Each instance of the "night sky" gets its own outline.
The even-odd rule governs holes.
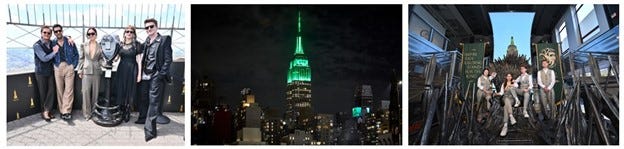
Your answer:
[[[401,78],[401,18],[401,5],[310,5],[296,6],[286,5],[268,6],[192,5],[191,10],[191,70],[193,79],[207,78],[215,82],[217,96],[223,96],[225,103],[237,107],[241,99],[240,90],[247,87],[251,88],[261,106],[273,108],[281,113],[285,110],[287,71],[294,54],[297,32],[297,11],[301,10],[302,22],[302,41],[305,53],[308,57],[312,73],[312,105],[316,113],[350,112],[354,102],[355,87],[360,84],[371,84],[375,101],[389,97],[389,82],[394,68]]]

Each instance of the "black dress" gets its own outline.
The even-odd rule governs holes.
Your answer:
[[[135,43],[126,45],[122,43],[118,48],[119,49],[118,56],[120,56],[121,60],[118,67],[114,84],[115,84],[114,88],[116,91],[116,104],[120,106],[123,112],[125,121],[127,122],[127,118],[129,118],[130,109],[130,105],[132,105],[135,97],[138,85],[137,80],[138,69],[138,65],[135,57],[143,51],[139,49],[140,45],[138,42],[133,42]]]

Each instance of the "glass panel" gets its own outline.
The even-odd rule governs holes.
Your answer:
[[[565,38],[561,41],[561,46],[562,52],[567,51],[569,47],[568,40],[569,39]]]
[[[445,40],[446,40],[444,36],[436,32],[433,34],[433,38],[431,40],[432,43],[434,44],[438,47],[444,50],[447,50],[443,48],[445,47],[444,46]]]
[[[598,34],[600,30],[599,28],[595,28],[597,29],[593,31],[588,34],[583,38],[582,37],[582,42],[584,43],[589,40],[593,38],[592,37]]]
[[[422,37],[428,40],[430,40],[430,34],[432,27],[431,27],[426,23],[420,17],[413,13],[411,13],[411,15],[409,27],[410,32],[412,32],[412,34],[420,35]]]
[[[565,22],[559,27],[559,35],[558,37],[559,41],[557,42],[561,43],[561,52],[564,52],[568,50],[569,46],[567,36],[567,28]]]
[[[579,21],[580,34],[583,42],[584,42],[594,36],[598,31],[593,30],[599,26],[597,18],[593,5],[582,5],[577,11],[577,18]]]

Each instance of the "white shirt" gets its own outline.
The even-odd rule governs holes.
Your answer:
[[[479,78],[483,77],[483,75],[481,76],[476,80],[478,80],[477,83],[477,87],[481,90],[485,90],[482,88],[484,88],[481,84],[481,79]],[[495,76],[496,75],[492,76],[489,76],[488,79],[489,80],[491,81]]]
[[[506,79],[504,83],[501,84],[500,90],[498,94],[501,95],[503,95],[505,91],[504,86],[505,82],[506,83]],[[518,86],[518,84],[517,83],[513,83],[512,86],[512,87],[517,88]]]
[[[528,85],[528,89],[532,89],[533,87],[532,80],[533,82],[532,76],[527,74],[528,73],[524,73],[522,74],[514,81],[516,85],[517,83],[518,85],[518,81],[519,83],[521,79],[525,79],[522,77],[528,77],[529,82]]]
[[[544,69],[543,69],[538,72],[538,76],[537,81],[538,79],[538,84],[541,88],[552,89],[555,83],[555,73],[554,71],[547,68],[546,68]],[[542,81],[541,76],[540,74],[545,72],[549,72],[551,76],[551,82],[549,86],[545,86],[543,82]]]

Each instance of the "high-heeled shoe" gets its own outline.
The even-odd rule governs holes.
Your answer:
[[[42,111],[41,116],[46,122],[50,122],[51,120],[51,119],[48,114],[46,114],[43,112]]]
[[[53,115],[52,112],[48,112],[48,117],[51,119],[55,119],[54,113]]]

